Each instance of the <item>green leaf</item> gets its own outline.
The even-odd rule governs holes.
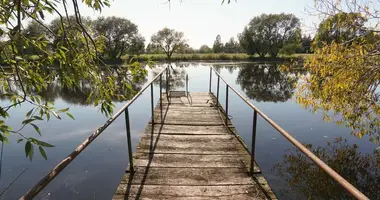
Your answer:
[[[68,115],[71,119],[75,120],[75,119],[72,114],[68,113],[65,114]]]
[[[39,120],[43,120],[43,118],[39,116],[33,116],[34,119]]]
[[[38,140],[34,138],[29,138],[33,143],[39,145],[39,146],[48,147],[53,147],[55,146],[48,143]]]
[[[39,146],[39,150],[41,155],[42,155],[45,160],[47,160],[47,156],[45,151],[44,150],[41,146]]]
[[[19,139],[18,138],[17,143],[19,143],[23,141],[22,137],[21,139]]]
[[[33,159],[34,149],[34,148],[30,141],[28,141],[27,143],[26,141],[25,147],[25,151],[26,157],[29,157],[31,161]]]
[[[35,119],[29,119],[25,120],[21,123],[23,124],[27,124],[31,122],[37,120]]]
[[[66,109],[61,109],[57,112],[65,112],[69,111],[69,108],[64,108]]]
[[[41,134],[40,130],[38,126],[32,123],[29,124],[32,125],[37,133],[40,135],[41,135]]]
[[[51,111],[51,112],[57,119],[61,119],[61,118],[55,111]]]
[[[33,107],[26,115],[26,118],[29,118],[32,113],[34,109]]]

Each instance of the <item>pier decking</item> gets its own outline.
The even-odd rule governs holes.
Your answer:
[[[224,123],[224,116],[217,107],[215,97],[209,93],[197,93],[171,92],[168,103],[165,95],[162,96],[162,124],[161,120],[161,108],[159,102],[154,111],[154,122],[150,122],[133,155],[134,163],[133,172],[128,168],[121,181],[113,198],[114,200],[129,199],[173,199],[177,200],[188,199],[195,200],[214,199],[227,200],[240,199],[244,200],[253,199],[275,199],[274,195],[259,169],[255,164],[255,172],[251,177],[248,168],[250,156],[244,144],[235,133],[232,123],[228,119],[228,127]]]

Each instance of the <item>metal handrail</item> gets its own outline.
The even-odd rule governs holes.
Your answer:
[[[130,166],[130,171],[133,171],[133,162],[131,140],[130,132],[129,113],[128,107],[133,104],[138,97],[149,87],[151,87],[151,103],[152,121],[154,123],[153,85],[154,81],[160,78],[160,95],[161,123],[163,119],[162,110],[162,74],[166,71],[166,79],[167,89],[169,84],[168,73],[170,65],[166,67],[137,93],[133,98],[116,113],[112,117],[107,120],[105,124],[97,129],[73,151],[64,159],[60,162],[45,176],[32,188],[19,199],[22,200],[26,200],[33,199],[43,189],[64,169],[90,144],[110,125],[124,112],[125,114],[126,126],[128,150]],[[168,93],[168,91],[165,92]]]
[[[370,199],[366,196],[350,183],[330,167],[297,140],[289,133],[282,128],[254,105],[245,97],[228,84],[214,68],[210,66],[210,74],[209,91],[211,94],[212,72],[213,70],[217,76],[217,104],[219,107],[219,84],[220,78],[226,85],[226,104],[225,119],[225,123],[227,126],[228,118],[228,93],[229,89],[230,89],[251,107],[254,111],[253,118],[252,143],[250,169],[250,173],[253,174],[254,163],[255,143],[256,138],[257,118],[257,113],[263,118],[275,129],[279,132],[289,141],[303,153],[307,156],[316,164],[322,169],[331,177],[350,193],[352,195],[356,198],[362,200],[366,200]]]

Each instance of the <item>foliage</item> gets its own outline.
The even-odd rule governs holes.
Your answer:
[[[101,17],[94,21],[93,24],[96,37],[104,37],[105,47],[103,54],[103,56],[106,55],[112,59],[120,59],[120,57],[126,53],[141,53],[141,49],[145,46],[143,37],[138,34],[138,30],[137,26],[127,19],[112,16],[107,18]]]
[[[367,20],[359,13],[349,13],[341,12],[329,17],[321,22],[318,29],[315,37],[314,46],[317,47],[322,47],[323,43],[330,44],[333,42],[338,43],[346,43],[353,40],[366,34],[363,28],[365,23]]]
[[[145,52],[145,39],[142,35],[138,35],[135,37],[133,37],[131,42],[132,44],[129,49],[128,53],[134,55],[139,55]]]
[[[346,37],[341,34],[329,43],[325,41],[321,47],[315,49],[314,55],[305,63],[305,68],[310,74],[304,78],[304,82],[300,85],[297,100],[303,106],[310,109],[315,112],[319,111],[323,112],[325,120],[334,122],[338,124],[343,124],[352,129],[352,134],[358,137],[365,135],[369,136],[370,140],[376,142],[380,140],[380,95],[378,87],[380,83],[380,61],[379,57],[380,43],[378,32],[374,29],[370,27],[361,27],[361,32],[365,32],[365,35],[347,34],[345,33]],[[316,7],[322,9],[323,13],[328,13],[327,19],[339,17],[339,24],[346,26],[351,24],[355,30],[357,28],[357,24],[352,21],[356,17],[347,17],[342,8],[357,8],[354,13],[361,13],[358,15],[366,18],[372,17],[376,17],[376,12],[367,13],[371,11],[370,7],[360,5],[356,2],[347,2],[343,5],[334,3],[333,7]],[[321,0],[320,3],[324,5],[332,2],[325,0]]]
[[[176,52],[181,46],[185,45],[186,40],[185,40],[183,32],[178,32],[173,29],[165,28],[159,31],[151,37],[151,44],[152,44],[161,48],[167,56],[170,61],[170,57],[171,59],[172,54]]]
[[[225,43],[224,48],[224,52],[227,53],[240,53],[242,52],[241,49],[239,42],[237,41],[236,41],[232,36],[229,41]]]
[[[326,146],[312,149],[312,145],[306,145],[313,153],[336,171],[344,178],[365,194],[371,199],[377,199],[380,195],[380,153],[375,151],[371,154],[363,154],[359,152],[356,144],[351,145],[341,138],[336,138],[333,142],[328,142]],[[284,160],[280,163],[276,164],[273,169],[287,182],[292,189],[302,194],[304,199],[355,199],[347,192],[335,181],[305,155],[297,149],[292,149],[284,156]]]
[[[42,25],[36,22],[37,21],[32,21],[32,22],[28,24],[26,28],[23,30],[22,34],[27,38],[30,40],[36,39],[41,41],[38,42],[42,42],[47,43],[49,38],[47,36],[48,32],[47,31],[44,27],[44,25]],[[26,45],[29,47],[24,49],[24,54],[33,55],[39,55],[43,54],[43,50],[42,52],[38,47],[31,45]]]
[[[301,40],[301,47],[299,47],[296,51],[296,53],[311,53],[313,52],[312,47],[313,40],[310,35],[307,36],[305,35],[304,34]]]
[[[256,44],[254,42],[253,38],[250,33],[247,27],[245,27],[242,33],[238,35],[239,42],[241,46],[242,49],[249,55],[253,55],[257,53],[260,55],[256,48]],[[261,57],[264,57],[266,55],[261,55]]]
[[[206,45],[202,45],[199,50],[199,53],[212,53],[213,50],[208,46]]]
[[[100,105],[101,111],[107,115],[113,112],[112,97],[116,95],[118,99],[125,99],[125,94],[115,93],[121,89],[131,88],[130,83],[134,81],[136,76],[147,73],[139,63],[134,62],[122,68],[115,70],[107,66],[99,67],[102,65],[99,54],[104,46],[104,41],[92,37],[92,33],[88,29],[85,19],[81,17],[77,0],[71,0],[74,16],[69,16],[68,1],[55,1],[51,0],[41,1],[26,0],[20,1],[12,1],[6,0],[0,2],[0,19],[1,29],[0,34],[7,40],[1,44],[2,60],[0,76],[0,97],[10,99],[9,104],[0,106],[0,140],[7,143],[9,137],[12,133],[19,143],[25,143],[25,150],[26,156],[32,159],[34,154],[34,146],[38,146],[40,154],[46,159],[45,147],[54,146],[29,136],[23,131],[24,127],[29,126],[34,128],[36,133],[41,134],[38,124],[53,117],[61,120],[63,115],[74,118],[69,112],[69,108],[58,109],[54,107],[53,103],[42,99],[39,93],[45,90],[50,85],[54,83],[59,84],[63,87],[70,88],[78,87],[83,80],[88,84],[96,86],[96,89],[92,91],[87,98],[94,99],[94,106]],[[25,119],[16,130],[7,124],[15,112],[10,112],[23,104],[30,104],[33,108],[25,114]],[[90,0],[82,1],[84,5],[99,11],[105,6],[109,6],[109,0]],[[48,14],[56,14],[60,17],[53,21],[51,25],[47,26],[42,23]],[[33,48],[37,53],[37,59],[31,59],[27,52]],[[131,78],[117,81],[116,72],[121,73]],[[32,21],[32,27],[24,26],[28,21]],[[41,24],[34,30],[36,23]],[[59,12],[63,7],[64,13]],[[43,26],[44,31],[40,30]]]
[[[223,44],[221,40],[221,36],[219,35],[218,34],[214,42],[213,47],[213,53],[222,53],[223,51]]]
[[[277,56],[281,50],[288,54],[294,53],[296,49],[300,46],[301,34],[300,23],[299,19],[292,14],[286,14],[282,13],[280,14],[262,14],[261,16],[255,17],[251,20],[247,27],[244,29],[243,33],[239,35],[239,39],[242,44],[242,46],[248,54],[252,54],[253,52],[258,53],[260,57],[265,57],[266,54],[268,54],[272,57],[277,57]]]
[[[161,48],[161,47],[156,45],[152,43],[149,43],[146,48],[145,52],[148,54],[163,54],[164,52]]]

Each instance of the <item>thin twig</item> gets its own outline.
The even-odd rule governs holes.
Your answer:
[[[28,168],[25,168],[11,183],[6,187],[0,195],[0,197],[15,183],[21,176]]]

